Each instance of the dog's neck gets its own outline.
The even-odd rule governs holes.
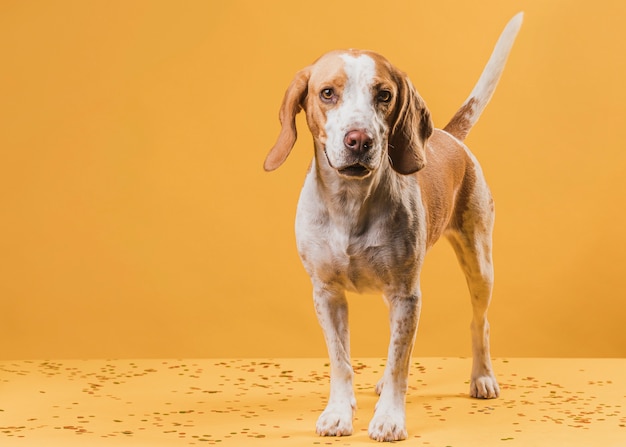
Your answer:
[[[387,158],[382,160],[378,168],[363,179],[353,179],[342,176],[330,165],[322,149],[318,147],[316,151],[311,174],[315,176],[316,189],[323,199],[322,203],[327,204],[329,216],[334,220],[336,225],[348,227],[357,232],[364,230],[372,218],[379,218],[383,215],[393,215],[396,210],[404,204],[394,203],[392,198],[406,197],[396,190],[406,188],[407,179],[394,172]]]

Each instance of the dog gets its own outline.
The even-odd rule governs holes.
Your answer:
[[[286,91],[279,114],[282,129],[264,164],[265,171],[273,171],[286,160],[297,139],[295,116],[303,109],[314,140],[314,157],[301,192],[296,215],[296,240],[300,258],[312,281],[315,310],[324,334],[330,360],[330,393],[327,405],[317,421],[316,432],[323,436],[351,436],[356,405],[350,354],[346,292],[381,292],[389,309],[391,334],[386,368],[376,388],[379,398],[368,432],[371,438],[378,441],[395,441],[407,438],[405,406],[410,361],[421,309],[420,271],[426,251],[443,235],[449,240],[467,279],[473,310],[471,327],[473,360],[470,388],[472,398],[498,398],[500,390],[490,360],[488,310],[491,299],[494,276],[492,258],[492,232],[494,220],[494,202],[478,162],[463,142],[493,94],[523,19],[523,13],[518,13],[505,27],[482,74],[470,95],[443,130],[434,128],[428,108],[406,75],[377,53],[359,50],[331,51],[297,73]]]

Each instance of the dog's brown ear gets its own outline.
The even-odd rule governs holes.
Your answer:
[[[407,175],[416,172],[424,167],[426,163],[425,150],[426,143],[433,131],[433,124],[428,110],[423,100],[418,94],[408,78],[405,74],[398,72],[394,75],[399,89],[389,137],[389,155],[393,169],[401,174]]]
[[[280,133],[274,146],[270,151],[265,160],[264,167],[265,171],[271,171],[277,169],[285,161],[293,147],[297,139],[296,116],[300,111],[307,94],[308,81],[310,76],[310,72],[309,68],[305,68],[297,73],[288,88],[283,99],[279,114],[279,118],[282,126]]]

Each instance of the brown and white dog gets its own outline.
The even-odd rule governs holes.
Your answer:
[[[263,166],[269,171],[278,168],[286,159],[296,140],[295,115],[304,108],[315,146],[314,159],[306,178],[297,207],[296,232],[298,251],[313,284],[315,309],[325,337],[331,364],[330,395],[327,406],[317,421],[317,433],[326,436],[350,435],[353,430],[353,414],[356,408],[350,355],[346,291],[381,291],[389,308],[391,332],[387,363],[383,376],[375,389],[380,396],[369,430],[370,437],[381,442],[406,439],[405,400],[410,360],[421,308],[420,271],[426,251],[443,235],[451,242],[467,279],[473,307],[472,331],[473,365],[471,375],[470,396],[480,398],[498,398],[499,390],[490,359],[487,313],[493,286],[492,243],[494,204],[479,164],[463,142],[493,94],[522,21],[521,12],[507,24],[474,90],[443,130],[434,129],[428,109],[406,76],[380,55],[369,51],[348,50],[330,52],[297,73],[286,92],[280,111],[281,131]]]

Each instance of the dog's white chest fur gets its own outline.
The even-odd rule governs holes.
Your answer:
[[[393,202],[384,191],[385,187],[378,184],[371,195],[364,195],[362,191],[352,191],[343,184],[342,189],[343,194],[333,194],[337,202],[323,200],[324,191],[312,171],[307,177],[299,201],[296,219],[296,236],[299,254],[314,284],[332,284],[347,290],[357,292],[384,292],[389,288],[411,289],[414,285],[413,265],[418,259],[419,245],[425,243],[425,233],[420,225],[423,209],[415,203]],[[419,195],[416,185],[409,184],[415,191]],[[367,187],[360,183],[359,188]],[[374,177],[369,183],[376,182]],[[392,233],[388,228],[395,228]]]

